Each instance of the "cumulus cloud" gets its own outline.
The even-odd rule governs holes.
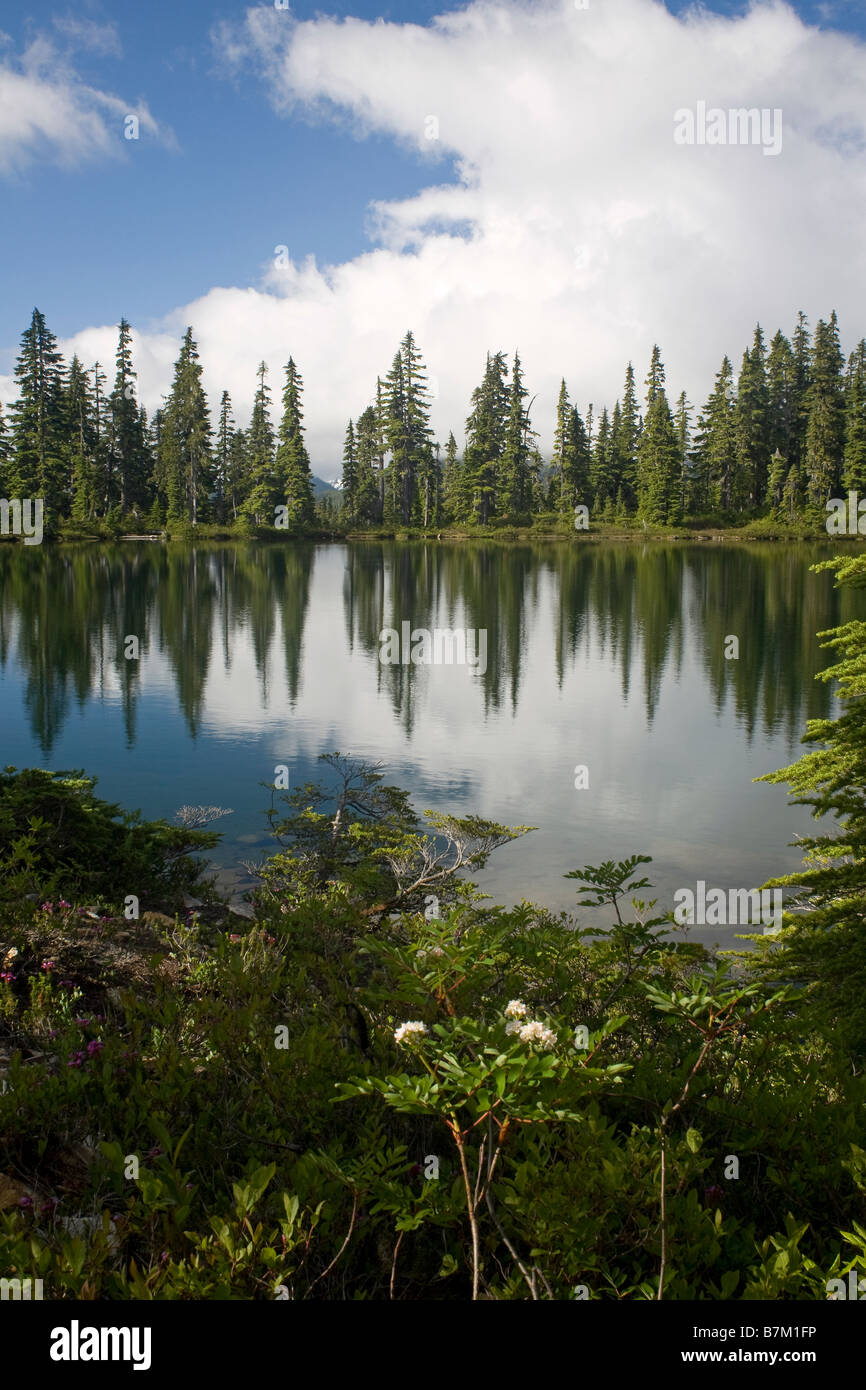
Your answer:
[[[263,275],[256,287],[215,288],[140,337],[141,381],[149,405],[169,386],[168,360],[186,323],[194,324],[212,400],[227,386],[242,416],[249,410],[258,360],[268,361],[276,397],[290,352],[305,373],[309,441],[316,471],[336,475],[346,417],[364,408],[406,328],[412,327],[438,388],[433,420],[441,438],[453,427],[458,438],[488,349],[520,350],[544,447],[549,446],[556,393],[563,374],[579,406],[613,404],[630,357],[642,380],[654,341],[661,344],[671,395],[683,389],[700,405],[725,351],[737,362],[757,318],[768,332],[790,327],[801,306],[813,320],[837,307],[848,348],[866,331],[863,230],[866,220],[866,170],[860,154],[866,130],[865,47],[854,37],[807,26],[786,3],[765,0],[733,19],[696,9],[676,18],[657,0],[594,0],[583,10],[571,0],[477,0],[425,26],[322,17],[302,22],[270,5],[252,8],[240,24],[213,31],[218,58],[239,82],[263,84],[275,115],[341,121],[361,140],[371,131],[418,151],[429,164],[428,184],[416,197],[382,202],[371,188],[372,250],[341,265],[274,264],[271,248],[280,233],[263,226]],[[782,152],[769,158],[759,145],[682,145],[674,142],[675,112],[706,107],[782,110]],[[90,338],[108,361],[114,330],[91,330]]]
[[[140,134],[171,143],[172,133],[158,125],[144,102],[133,103],[86,84],[49,38],[41,34],[26,47],[19,59],[8,52],[0,63],[0,176],[16,174],[35,161],[46,160],[70,167],[98,158],[122,155],[124,147],[124,123],[129,115],[137,117]],[[79,42],[98,52],[109,53],[110,26],[89,25],[84,21],[69,21]]]

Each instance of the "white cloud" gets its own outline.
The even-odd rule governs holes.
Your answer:
[[[100,56],[122,57],[122,48],[116,24],[109,22],[101,24],[95,21],[69,14],[53,17],[53,25],[67,40],[71,47],[83,48]]]
[[[263,81],[275,112],[348,122],[355,134],[382,133],[430,158],[430,184],[416,197],[382,203],[370,189],[375,249],[339,266],[269,264],[280,228],[262,226],[264,277],[256,288],[215,288],[140,338],[141,387],[151,407],[170,384],[170,362],[185,324],[194,324],[212,403],[227,386],[242,417],[249,410],[258,360],[268,360],[276,400],[290,352],[305,374],[308,436],[316,472],[334,476],[347,416],[363,409],[410,325],[440,389],[433,420],[442,439],[452,427],[458,438],[488,349],[519,350],[536,400],[533,421],[549,445],[556,392],[562,374],[579,406],[613,404],[629,357],[643,379],[653,342],[661,343],[672,396],[684,387],[699,406],[725,351],[738,363],[755,323],[790,330],[800,306],[814,319],[838,308],[847,348],[866,331],[863,231],[866,220],[866,167],[858,154],[866,127],[865,45],[848,35],[809,28],[785,3],[757,3],[743,16],[728,19],[699,9],[675,18],[656,0],[593,0],[585,11],[569,0],[539,4],[480,0],[428,26],[320,18],[301,23],[268,5],[249,10],[243,24],[214,31],[218,57],[242,82]],[[674,112],[698,104],[783,110],[783,151],[775,158],[755,146],[685,147],[673,143]],[[104,362],[113,360],[114,329],[88,331]],[[430,115],[439,118],[439,142],[428,140]],[[442,154],[454,160],[458,177],[447,180]]]
[[[96,158],[119,156],[125,151],[124,123],[129,115],[137,116],[140,135],[172,143],[172,133],[158,125],[143,102],[132,103],[84,83],[47,37],[41,35],[26,47],[19,60],[8,54],[0,64],[0,176],[18,173],[36,160],[48,160],[64,166],[75,166]],[[91,47],[98,41],[97,34],[87,31]],[[107,35],[102,34],[102,43],[108,42]]]

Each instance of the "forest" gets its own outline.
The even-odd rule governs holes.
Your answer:
[[[65,362],[42,314],[35,309],[14,369],[18,396],[0,417],[0,497],[43,498],[49,535],[68,529],[182,531],[209,523],[246,532],[277,527],[297,535],[323,523],[349,530],[569,523],[577,507],[585,506],[594,524],[680,525],[692,518],[729,526],[767,517],[824,529],[827,501],[843,490],[866,490],[866,339],[845,360],[835,310],[812,331],[802,311],[789,338],[779,329],[768,343],[759,324],[736,372],[725,354],[707,401],[697,413],[683,390],[670,402],[661,350],[654,346],[641,396],[631,362],[614,406],[577,405],[561,380],[550,458],[542,457],[530,412],[532,402],[518,353],[488,352],[482,378],[471,394],[461,449],[452,430],[443,445],[432,437],[430,387],[424,362],[411,330],[406,333],[385,376],[377,377],[368,406],[346,425],[340,492],[316,501],[304,425],[304,380],[293,357],[285,365],[278,423],[269,366],[260,362],[250,422],[239,426],[226,390],[213,417],[202,383],[202,365],[191,327],[185,332],[169,393],[151,417],[138,400],[130,324],[120,321],[113,384],[100,363]],[[335,460],[322,460],[316,472],[333,471]]]

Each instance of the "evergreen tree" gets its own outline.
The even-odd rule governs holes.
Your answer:
[[[798,474],[805,468],[806,445],[806,435],[810,409],[809,394],[811,383],[811,366],[812,356],[811,337],[806,316],[800,311],[792,339],[792,348],[794,359],[794,447],[791,452],[792,466],[796,465]]]
[[[280,439],[276,456],[276,471],[282,493],[280,500],[286,504],[289,525],[295,527],[312,523],[316,515],[312,486],[312,472],[304,438],[302,401],[303,395],[303,380],[291,356],[286,367],[286,382],[283,392],[283,413],[280,429]]]
[[[515,352],[508,398],[509,402],[504,444],[497,486],[500,507],[503,515],[520,516],[529,511],[530,499],[529,455],[533,433],[530,429],[529,415],[523,404],[528,393],[524,385],[519,355]]]
[[[862,339],[849,359],[845,387],[845,437],[843,481],[845,490],[856,490],[861,496],[866,495],[866,340]]]
[[[837,318],[834,310],[828,323],[820,321],[816,327],[811,366],[811,380],[807,394],[808,414],[805,466],[809,504],[824,515],[824,504],[828,498],[837,494],[843,465],[845,413],[843,370],[844,360],[839,341]]]
[[[359,417],[355,430],[355,440],[357,471],[355,491],[355,514],[358,522],[364,524],[374,523],[380,519],[379,504],[379,441],[377,415],[375,406],[368,406]]]
[[[195,526],[207,501],[210,480],[210,442],[211,434],[206,397],[201,384],[202,369],[191,328],[187,328],[175,367],[172,387],[163,411],[161,424],[159,478],[165,491],[168,522],[187,521]]]
[[[133,369],[131,327],[123,317],[120,322],[117,352],[115,385],[108,402],[108,508],[117,504],[123,514],[143,506],[146,500],[148,465],[145,440],[142,432],[139,408],[135,393],[136,374]]]
[[[429,509],[430,483],[433,472],[426,371],[412,333],[408,331],[400,345],[385,383],[385,435],[391,456],[388,507],[389,516],[405,525],[421,518],[424,504],[419,485],[422,475],[426,481],[424,491]]]
[[[610,514],[616,502],[617,492],[617,482],[614,463],[613,434],[610,418],[606,406],[602,411],[594,449],[592,450],[591,483],[593,495],[593,505],[596,512]]]
[[[65,401],[65,429],[72,518],[79,522],[92,521],[96,514],[99,477],[97,469],[95,412],[89,378],[76,353],[71,362],[66,384]]]
[[[238,515],[243,514],[243,509],[249,495],[251,484],[250,476],[251,472],[247,433],[239,428],[235,428],[231,436],[227,485],[227,504],[233,519],[237,519]]]
[[[589,437],[577,407],[572,405],[568,418],[566,458],[562,481],[561,508],[564,514],[571,514],[577,505],[592,506],[591,463]]]
[[[638,499],[637,452],[641,426],[633,365],[629,362],[626,372],[622,406],[617,402],[613,422],[613,440],[614,464],[618,485],[618,497],[627,511],[635,511]]]
[[[789,461],[793,459],[797,450],[797,374],[797,365],[790,341],[778,330],[772,341],[767,362],[768,418],[767,444],[771,455],[778,451]]]
[[[61,355],[57,349],[56,338],[47,328],[44,317],[38,309],[34,309],[30,325],[22,336],[20,353],[15,368],[18,396],[11,409],[13,446],[11,462],[6,467],[10,495],[21,498],[42,498],[46,515],[56,517],[64,514],[68,497],[68,479],[65,459],[64,420],[65,397]]]
[[[443,505],[446,521],[459,522],[469,519],[471,512],[471,501],[467,494],[465,473],[454,436],[451,432],[446,443],[442,487]]]
[[[229,505],[228,499],[231,487],[232,448],[235,426],[230,395],[227,390],[223,390],[221,398],[215,445],[214,466],[214,484],[215,492],[214,503],[215,519],[221,523],[227,520]]]
[[[481,385],[472,392],[472,411],[466,422],[466,447],[464,453],[464,466],[467,486],[471,493],[474,518],[484,525],[498,511],[496,489],[504,452],[509,420],[510,406],[506,376],[507,368],[504,353],[487,354],[485,373]]]
[[[343,455],[342,478],[342,509],[345,519],[352,524],[356,519],[356,492],[358,477],[358,465],[354,425],[350,418],[346,431]]]
[[[766,493],[770,454],[769,400],[764,339],[761,328],[758,324],[755,329],[752,348],[744,353],[737,393],[735,416],[737,458],[735,474],[739,493],[734,498],[734,504],[739,510],[749,504],[756,507],[762,503]]]
[[[743,491],[738,470],[737,423],[732,364],[726,355],[715,379],[714,388],[699,419],[695,453],[695,481],[698,505],[729,511]]]
[[[647,411],[638,445],[639,512],[644,520],[658,524],[675,523],[680,520],[680,490],[681,466],[676,430],[664,388],[665,374],[658,346],[654,346],[647,381]]]
[[[674,420],[680,466],[679,481],[679,517],[685,516],[687,505],[687,496],[690,479],[690,432],[691,406],[687,399],[686,391],[682,391],[678,399]]]
[[[280,496],[280,485],[275,468],[275,438],[270,413],[271,398],[266,379],[268,374],[267,364],[262,360],[257,370],[258,386],[255,394],[252,414],[246,436],[249,486],[243,506],[243,515],[257,525],[274,524],[276,505],[286,499]]]

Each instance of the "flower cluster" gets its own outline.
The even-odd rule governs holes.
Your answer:
[[[427,1027],[423,1022],[417,1021],[407,1021],[399,1026],[394,1033],[394,1039],[397,1044],[401,1044],[407,1039],[411,1039],[415,1036],[420,1036],[425,1034],[429,1031]]]
[[[510,1000],[504,1011],[505,1017],[513,1020],[526,1018],[527,1012],[527,1006],[520,999]]]
[[[510,1000],[504,1011],[505,1016],[509,1021],[504,1028],[507,1035],[517,1034],[521,1042],[536,1042],[546,1050],[552,1049],[557,1041],[556,1033],[540,1021],[527,1019],[528,1008],[522,1000]]]
[[[539,1021],[529,1021],[519,1028],[518,1036],[521,1042],[538,1042],[544,1050],[550,1050],[555,1046],[557,1038],[554,1032]]]
[[[74,1068],[80,1068],[83,1064],[85,1060],[90,1060],[97,1056],[104,1046],[103,1042],[97,1039],[91,1039],[87,1044],[85,1050],[78,1050],[71,1054],[67,1066]]]

